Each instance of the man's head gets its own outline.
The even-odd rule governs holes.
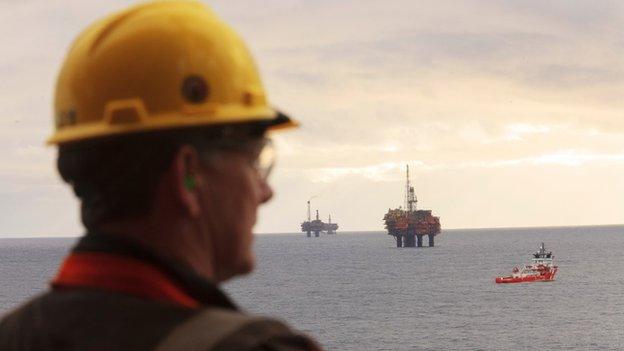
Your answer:
[[[264,135],[265,127],[257,124],[211,127],[155,133],[148,133],[60,147],[57,165],[62,178],[73,187],[81,202],[82,221],[89,232],[96,233],[138,231],[124,235],[139,235],[151,245],[159,246],[173,256],[180,256],[182,250],[190,255],[194,252],[200,256],[194,259],[208,259],[216,279],[225,279],[236,274],[249,272],[253,266],[251,229],[255,223],[257,207],[271,198],[273,192],[266,181],[273,163],[271,142]]]
[[[96,232],[124,232],[131,228],[143,235],[143,239],[167,254],[199,261],[202,253],[212,262],[204,262],[206,273],[219,280],[250,271],[253,265],[251,250],[251,229],[256,219],[256,207],[272,198],[272,191],[265,180],[272,164],[270,156],[271,144],[264,138],[267,130],[296,125],[289,118],[268,105],[254,62],[240,38],[203,5],[195,2],[176,1],[150,3],[133,7],[97,22],[88,28],[77,38],[69,52],[58,78],[55,104],[57,129],[48,142],[59,145],[58,169],[64,180],[73,185],[75,193],[81,200],[83,222],[88,230]]]

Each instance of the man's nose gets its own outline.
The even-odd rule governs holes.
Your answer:
[[[261,190],[260,197],[260,203],[262,204],[268,202],[273,196],[274,195],[272,187],[269,184],[267,180],[260,180],[260,192]]]

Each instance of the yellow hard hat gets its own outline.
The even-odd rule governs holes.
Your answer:
[[[55,103],[55,132],[48,141],[49,144],[59,144],[132,133],[198,126],[258,121],[267,123],[271,128],[286,127],[297,125],[289,117],[270,107],[252,57],[243,42],[234,31],[202,3],[191,1],[164,1],[138,5],[107,17],[91,25],[76,39],[68,53],[57,80]]]

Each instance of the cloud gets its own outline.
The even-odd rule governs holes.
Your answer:
[[[326,168],[314,169],[309,172],[312,182],[319,182],[330,183],[339,178],[350,177],[356,176],[365,178],[375,182],[388,181],[395,181],[397,178],[397,174],[401,174],[401,169],[404,169],[406,164],[418,166],[423,165],[421,161],[409,161],[402,164],[400,163],[387,163],[363,167],[348,167]]]
[[[412,170],[428,172],[444,170],[487,169],[496,168],[515,167],[568,166],[573,167],[588,166],[593,164],[602,166],[609,165],[624,165],[624,152],[613,154],[595,154],[585,150],[578,150],[570,149],[557,151],[525,158],[492,160],[484,161],[470,161],[447,163],[427,163],[416,160],[376,164],[358,167],[312,168],[307,171],[308,177],[313,183],[331,183],[340,178],[348,178],[356,176],[378,182],[400,180],[407,164]]]
[[[581,166],[586,164],[595,162],[611,164],[616,163],[624,163],[624,153],[620,154],[592,154],[588,152],[580,152],[576,150],[564,150],[553,154],[548,154],[539,156],[533,159],[532,162],[539,165],[552,163],[557,164],[575,166]]]

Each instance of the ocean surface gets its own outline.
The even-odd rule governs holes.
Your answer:
[[[466,230],[445,231],[437,237],[435,248],[396,248],[393,238],[382,233],[342,233],[307,239],[304,235],[258,235],[256,241],[257,268],[254,274],[227,283],[225,288],[241,307],[251,312],[282,318],[295,327],[312,335],[327,349],[336,350],[619,350],[624,350],[624,226]],[[73,239],[0,239],[0,312],[6,312],[27,298],[43,291],[56,270],[58,264],[71,245]],[[495,276],[509,273],[514,266],[527,263],[542,241],[554,254],[559,271],[556,282],[495,285]]]

